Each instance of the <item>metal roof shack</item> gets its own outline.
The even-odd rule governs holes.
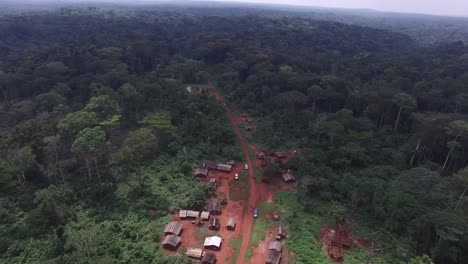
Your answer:
[[[211,215],[220,215],[222,210],[222,207],[220,203],[216,201],[215,202],[211,202],[208,207],[208,211],[209,211]]]
[[[294,182],[296,180],[293,174],[289,172],[285,172],[287,173],[283,173],[282,176],[283,180],[287,183]]]
[[[273,250],[269,250],[267,256],[266,260],[266,264],[279,264],[281,259],[281,253]]]
[[[186,254],[187,256],[192,258],[201,259],[203,254],[203,250],[200,248],[188,248],[186,252]]]
[[[186,219],[187,217],[187,210],[179,210],[179,218],[182,219]]]
[[[187,218],[195,218],[199,217],[200,214],[199,211],[187,210]]]
[[[209,220],[210,218],[210,213],[207,211],[202,211],[200,215],[200,218],[203,220]]]
[[[194,176],[197,177],[206,177],[208,174],[208,169],[206,168],[197,168],[194,173]]]
[[[286,237],[284,230],[285,229],[281,226],[279,226],[276,230],[276,239],[279,240],[284,239],[282,238]]]
[[[219,249],[221,246],[222,238],[217,236],[213,236],[209,237],[206,237],[205,241],[204,242],[204,247],[212,249]]]
[[[178,236],[174,235],[169,235],[165,237],[162,243],[164,248],[171,250],[173,250],[177,249],[178,246],[181,240],[182,239]]]
[[[281,151],[277,151],[273,154],[278,158],[286,158],[288,156],[286,152]]]
[[[220,222],[218,218],[211,218],[209,222],[209,229],[212,230],[219,230],[220,226]]]
[[[173,234],[174,235],[178,235],[181,233],[182,229],[182,224],[176,221],[170,221],[165,227],[164,231],[165,235]]]
[[[230,230],[234,230],[236,226],[236,222],[235,218],[231,217],[232,218],[229,218],[226,225],[226,229]]]
[[[202,264],[215,264],[216,262],[216,255],[212,253],[209,253],[205,254],[202,260]]]
[[[232,166],[236,164],[235,160],[230,160],[226,162],[227,165],[231,165]]]
[[[211,189],[216,190],[217,186],[216,178],[211,178],[208,184],[208,188]]]
[[[206,159],[203,163],[203,166],[202,167],[207,169],[209,170],[213,170],[217,169],[217,165],[219,165],[215,162],[207,160]]]
[[[274,250],[278,252],[281,252],[282,248],[282,246],[281,242],[277,241],[271,241],[269,244],[269,250]]]
[[[224,164],[221,163],[217,165],[217,169],[218,171],[229,172],[232,170],[232,165]]]
[[[265,153],[263,152],[259,152],[257,155],[259,159],[265,159],[266,157]]]

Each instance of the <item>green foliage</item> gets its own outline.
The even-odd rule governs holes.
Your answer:
[[[47,92],[49,93],[44,93],[37,96],[36,97],[36,101],[43,107],[48,111],[52,111],[56,106],[66,104],[66,99],[62,96],[54,92]]]
[[[174,130],[175,128],[173,124],[172,123],[172,118],[169,112],[160,112],[158,113],[153,113],[146,116],[143,120],[143,124],[148,128],[154,131],[159,132],[169,132]]]
[[[77,111],[79,112],[74,112],[69,114],[59,122],[58,127],[59,131],[64,134],[68,135],[75,136],[83,130],[87,128],[93,127],[98,124],[99,121],[97,115],[93,112],[81,111]]]
[[[101,153],[103,152],[106,145],[106,136],[104,131],[99,127],[92,128],[86,128],[81,131],[78,135],[72,146],[72,150],[77,153],[86,157],[93,158],[97,157]]]

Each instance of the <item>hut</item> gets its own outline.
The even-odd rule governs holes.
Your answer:
[[[279,226],[276,230],[276,236],[275,236],[277,240],[280,240],[286,237],[284,230],[285,229],[281,226]]]
[[[181,239],[179,236],[175,235],[169,235],[165,237],[162,243],[164,248],[171,250],[176,250],[178,246],[180,243]]]
[[[209,170],[213,170],[217,169],[217,163],[212,161],[206,160],[203,162],[203,166],[202,167],[207,169]]]
[[[294,176],[291,172],[286,172],[282,174],[282,179],[283,177],[284,182],[288,183],[293,182],[296,180]]]
[[[188,210],[187,211],[187,218],[193,218],[191,219],[198,218],[200,214],[198,211]]]
[[[235,160],[230,160],[225,163],[228,165],[234,166],[236,164]]]
[[[212,249],[219,250],[221,246],[222,238],[218,236],[212,236],[210,237],[206,237],[205,241],[204,242],[204,247],[207,248]]]
[[[176,221],[170,221],[165,227],[164,231],[165,235],[180,235],[180,234],[182,230],[182,224]]]
[[[216,201],[212,202],[211,202],[208,207],[208,211],[209,211],[211,215],[220,215],[222,210],[222,207],[220,203]]]
[[[244,130],[245,128],[245,131],[252,131],[253,130],[252,126],[245,126]]]
[[[281,151],[277,151],[273,154],[278,158],[287,158],[287,156],[288,156],[286,152]]]
[[[179,210],[179,217],[182,221],[183,220],[187,218],[187,210]]]
[[[215,264],[216,262],[216,255],[212,253],[208,253],[204,255],[202,260],[202,264]]]
[[[248,117],[244,120],[246,120],[246,122],[251,123],[254,121],[252,118]]]
[[[220,226],[220,222],[218,218],[211,218],[209,222],[209,229],[212,230],[219,230]]]
[[[282,246],[281,242],[277,241],[271,241],[269,244],[269,250],[274,250],[278,252],[281,252],[282,248]]]
[[[208,169],[206,168],[197,168],[194,173],[194,176],[197,177],[206,177],[208,174]]]
[[[232,218],[229,218],[226,225],[226,229],[230,230],[234,230],[236,226],[236,222],[235,218],[231,217]]]
[[[267,256],[266,260],[266,264],[279,264],[281,259],[281,253],[274,250],[269,250]]]
[[[201,220],[209,220],[210,218],[210,213],[207,211],[202,211],[200,215]]]
[[[201,259],[203,254],[203,250],[200,248],[188,248],[186,252],[186,255],[189,257],[197,259]]]
[[[218,164],[216,169],[219,171],[226,172],[230,172],[232,169],[232,165],[227,164],[223,164],[222,163]]]
[[[263,152],[259,152],[257,155],[259,159],[265,159],[266,157],[265,153]]]
[[[208,184],[208,188],[214,190],[216,190],[217,186],[216,178],[211,178]]]
[[[269,163],[268,159],[262,159],[261,161],[261,165],[262,167],[266,167]]]

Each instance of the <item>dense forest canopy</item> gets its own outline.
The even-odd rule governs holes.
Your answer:
[[[294,148],[303,150],[305,160],[291,159],[287,165],[297,173],[299,182],[297,186],[301,210],[314,212],[312,201],[337,204],[360,216],[359,221],[386,237],[384,257],[374,263],[428,263],[412,256],[429,255],[435,263],[467,263],[468,167],[468,46],[453,36],[440,45],[421,47],[418,39],[406,34],[297,16],[282,16],[272,11],[270,16],[212,15],[220,10],[200,9],[196,12],[134,9],[63,8],[59,10],[0,15],[0,85],[2,101],[0,115],[0,263],[192,263],[186,257],[165,255],[156,242],[172,211],[185,207],[202,208],[210,192],[191,177],[193,167],[203,159],[224,160],[242,160],[241,152],[222,106],[211,97],[187,95],[186,84],[206,84],[209,79],[215,81],[229,101],[258,120],[251,140],[265,148]],[[309,259],[306,251],[296,251],[298,263],[319,263]],[[305,228],[291,224],[292,231]]]

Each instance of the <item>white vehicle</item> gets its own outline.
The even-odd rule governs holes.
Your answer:
[[[248,170],[249,168],[248,164],[246,163],[244,166],[245,170]]]
[[[238,180],[239,178],[239,174],[237,172],[235,175],[235,180]]]

